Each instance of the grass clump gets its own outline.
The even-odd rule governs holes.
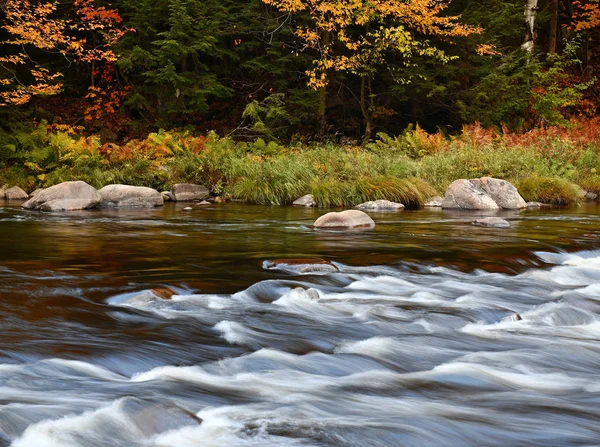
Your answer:
[[[526,202],[535,201],[548,204],[557,205],[569,205],[578,203],[583,199],[585,192],[577,185],[564,179],[548,177],[529,177],[515,182],[515,185]]]

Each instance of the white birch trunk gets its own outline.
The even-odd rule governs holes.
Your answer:
[[[525,11],[524,13],[525,17],[526,29],[525,40],[522,46],[522,48],[528,52],[528,53],[533,54],[535,38],[535,21],[537,12],[538,0],[525,0]]]

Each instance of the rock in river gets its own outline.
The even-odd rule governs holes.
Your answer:
[[[486,217],[488,218],[477,219],[473,221],[473,225],[489,227],[496,228],[507,228],[511,226],[509,222],[504,219],[497,217]]]
[[[371,228],[375,226],[375,222],[365,213],[359,210],[346,210],[341,212],[330,212],[320,217],[315,221],[314,226],[316,228],[350,228],[367,227]]]
[[[526,203],[513,185],[504,180],[487,177],[483,177],[480,179],[471,179],[473,180],[460,179],[453,182],[448,188],[442,203],[442,208],[447,209],[480,210],[519,209],[527,207]]]
[[[147,187],[132,186],[128,185],[113,184],[103,187],[99,192],[102,197],[101,207],[154,207],[161,206],[165,203],[163,197],[157,190]]]
[[[6,200],[26,200],[30,197],[29,196],[24,190],[17,186],[13,187],[5,190],[5,192]]]
[[[360,204],[356,206],[357,209],[367,211],[400,211],[405,208],[403,204],[393,202],[386,200],[377,200],[375,201],[371,201]]]
[[[293,205],[296,206],[312,207],[316,206],[313,195],[312,194],[308,194],[299,198],[293,202]]]
[[[479,184],[482,189],[495,201],[497,205],[503,209],[519,209],[526,208],[526,203],[519,193],[515,186],[503,179],[497,179],[490,177],[483,177],[477,180],[471,180],[475,185]]]
[[[46,211],[63,211],[80,210],[93,208],[100,204],[102,200],[100,193],[92,186],[82,181],[70,181],[61,183],[45,189],[40,192],[35,196],[22,204],[22,208]]]
[[[439,196],[435,196],[433,197],[427,198],[424,203],[424,207],[435,208],[443,207],[442,206],[443,198]]]
[[[209,190],[205,187],[200,185],[190,184],[185,184],[174,184],[170,192],[172,196],[173,201],[189,201],[204,200],[210,196]]]
[[[330,262],[319,258],[290,258],[288,259],[278,259],[265,261],[263,264],[263,268],[268,269],[273,269],[289,271],[301,273],[330,272],[335,272],[339,271],[337,267]]]

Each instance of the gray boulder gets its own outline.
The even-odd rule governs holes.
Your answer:
[[[42,188],[38,188],[36,189],[32,192],[30,193],[29,198],[33,198],[34,197],[43,190]]]
[[[30,197],[29,196],[24,190],[17,186],[13,187],[5,190],[5,192],[6,200],[26,200]]]
[[[297,206],[312,207],[316,206],[315,201],[314,203],[314,198],[311,194],[307,194],[294,201],[292,205]]]
[[[330,262],[319,258],[291,258],[287,259],[278,259],[266,261],[263,264],[263,268],[288,271],[302,273],[327,273],[340,271],[337,267]]]
[[[6,198],[6,192],[5,187],[0,187],[0,200],[5,200]]]
[[[585,197],[586,201],[591,202],[596,201],[599,195],[593,192],[589,191],[587,193],[586,191]]]
[[[132,186],[128,185],[112,184],[114,185],[107,185],[98,191],[102,197],[101,207],[154,207],[161,206],[165,203],[163,197],[157,190],[147,187]]]
[[[483,177],[479,179],[471,180],[474,185],[478,186],[490,196],[496,203],[500,207],[504,209],[519,209],[527,207],[525,200],[521,196],[515,186],[505,180],[488,177]]]
[[[538,208],[551,207],[551,205],[546,204],[539,202],[527,202],[526,207],[529,208]]]
[[[486,217],[488,218],[477,219],[473,221],[473,225],[489,227],[498,228],[507,228],[511,226],[509,222],[504,219],[497,217]]]
[[[393,202],[386,200],[377,200],[375,201],[371,201],[360,204],[355,208],[366,211],[400,211],[405,208],[403,204]]]
[[[465,179],[460,179],[453,182],[448,188],[442,203],[442,208],[447,209],[480,210],[499,210],[500,206],[494,201],[490,195],[483,190],[479,183],[475,183]]]
[[[89,209],[97,206],[102,202],[102,197],[98,191],[90,185],[82,181],[70,181],[61,183],[45,189],[40,192],[32,198],[22,204],[22,208],[46,211],[67,211]]]
[[[435,196],[429,198],[425,200],[424,205],[424,207],[442,207],[443,198],[439,196]]]
[[[314,223],[314,228],[348,228],[367,227],[371,228],[375,226],[375,222],[365,213],[359,210],[347,210],[340,212],[330,212],[318,218]]]
[[[166,202],[171,201],[173,200],[173,196],[170,191],[163,191],[160,193],[163,198],[163,201]]]
[[[204,200],[210,196],[209,190],[205,187],[200,185],[190,184],[175,184],[170,191],[174,201],[189,201]]]

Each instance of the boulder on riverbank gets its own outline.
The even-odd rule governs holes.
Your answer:
[[[166,202],[173,201],[173,196],[170,191],[163,191],[160,193],[163,198],[163,201]]]
[[[507,228],[511,226],[507,220],[497,217],[486,217],[488,218],[477,219],[472,222],[472,224],[478,226],[482,226],[494,228]]]
[[[315,221],[314,226],[316,228],[355,228],[366,227],[371,228],[375,226],[375,222],[365,213],[359,210],[347,210],[340,212],[330,212],[320,217]]]
[[[46,211],[68,211],[88,209],[98,206],[102,202],[102,197],[98,191],[90,185],[82,181],[70,181],[61,183],[45,189],[40,192],[35,196],[22,204],[22,208]]]
[[[30,197],[29,196],[24,190],[17,186],[16,186],[9,188],[4,191],[6,200],[26,200]]]
[[[205,199],[210,196],[210,191],[206,187],[199,185],[181,183],[183,184],[174,184],[170,192],[173,200],[174,201],[182,202],[187,201],[200,201]]]
[[[490,178],[492,177],[483,177],[480,179],[471,179],[473,180],[460,179],[453,182],[448,188],[442,203],[442,209],[483,210],[519,209],[528,207],[526,203],[514,186],[505,180]]]
[[[308,194],[299,198],[293,202],[293,205],[296,206],[312,207],[316,206],[313,195],[312,194]]]
[[[278,259],[265,261],[263,264],[263,268],[268,269],[273,269],[303,273],[321,273],[336,272],[340,270],[330,262],[319,258],[290,258],[288,259]]]
[[[163,206],[164,200],[162,196],[157,190],[147,187],[134,186],[117,184],[108,185],[99,190],[99,192],[102,198],[101,207],[154,207]]]
[[[29,194],[29,198],[33,198],[34,197],[42,191],[44,190],[41,188],[37,188]]]
[[[393,202],[386,200],[377,200],[375,201],[371,201],[360,204],[356,206],[356,209],[367,211],[400,211],[404,209],[404,205],[399,203]]]
[[[427,198],[424,203],[424,207],[433,208],[437,208],[442,207],[443,199],[443,198],[439,196],[435,196],[433,197]]]

